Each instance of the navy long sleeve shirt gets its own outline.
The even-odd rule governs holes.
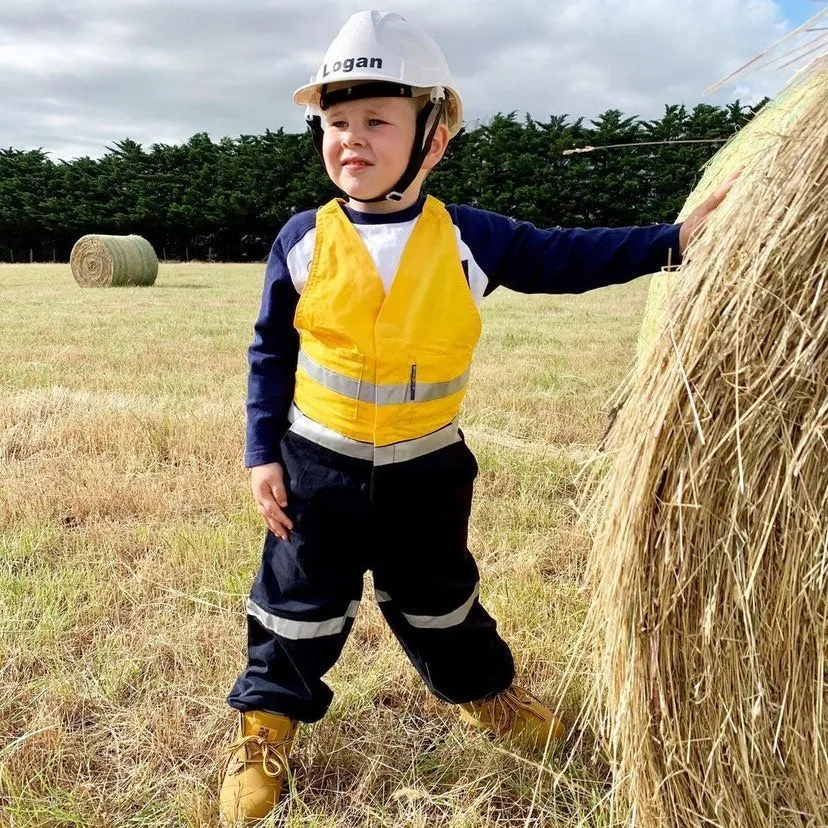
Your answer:
[[[456,232],[461,261],[476,303],[500,286],[524,293],[575,294],[612,284],[619,284],[656,271],[669,262],[679,264],[679,224],[616,228],[576,229],[540,229],[531,224],[465,205],[446,205]],[[281,461],[279,443],[288,426],[288,412],[293,398],[300,337],[293,324],[296,307],[314,252],[316,210],[293,215],[278,234],[268,257],[260,310],[248,354],[247,435],[245,462],[247,467]],[[385,285],[389,286],[401,254],[425,202],[423,196],[412,207],[390,214],[366,214],[342,207],[365,242]]]

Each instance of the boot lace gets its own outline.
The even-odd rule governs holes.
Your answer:
[[[251,764],[261,761],[264,773],[271,778],[275,778],[287,772],[287,764],[284,758],[284,750],[290,740],[283,740],[275,742],[268,742],[263,737],[256,735],[251,735],[240,738],[224,750],[232,755],[241,747],[245,747],[245,764]]]

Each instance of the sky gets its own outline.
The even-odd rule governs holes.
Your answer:
[[[181,142],[197,132],[207,132],[215,139],[284,128],[295,133],[304,129],[303,111],[291,102],[292,91],[310,78],[339,28],[353,12],[377,6],[357,0],[0,0],[0,147],[47,150],[53,158],[98,157],[116,141],[129,137],[143,144]],[[762,71],[741,76],[710,97],[702,91],[828,5],[824,0],[514,0],[399,0],[380,9],[397,11],[432,35],[442,47],[464,100],[466,123],[484,120],[496,112],[527,112],[539,119],[561,114],[590,117],[612,107],[640,117],[659,117],[665,104],[751,102],[779,91],[793,69]]]

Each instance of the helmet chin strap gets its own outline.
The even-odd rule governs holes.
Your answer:
[[[344,191],[349,198],[362,203],[376,203],[386,201],[399,202],[408,188],[416,178],[429,151],[440,120],[446,98],[440,97],[435,104],[433,99],[429,100],[417,115],[415,134],[408,165],[400,178],[393,187],[384,193],[371,198],[359,198]],[[326,96],[324,90],[321,99],[321,107],[323,111],[333,104],[341,101],[380,96],[411,97],[411,88],[391,84],[367,84],[333,92]],[[324,132],[320,116],[309,113],[306,122],[311,132],[315,148],[324,162],[323,147]],[[429,118],[436,109],[434,121],[426,136],[426,129]]]

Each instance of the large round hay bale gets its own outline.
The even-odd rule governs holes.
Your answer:
[[[149,286],[155,283],[158,270],[158,259],[150,243],[142,237],[137,235],[117,236],[113,235],[86,235],[78,240],[71,251],[70,262],[72,273],[77,283],[84,287],[132,286]]]
[[[764,106],[754,118],[716,153],[706,166],[703,176],[686,201],[676,220],[681,221],[719,187],[729,175],[743,166],[749,166],[762,156],[779,135],[793,125],[805,110],[811,100],[828,82],[828,71],[819,71],[806,76],[802,82],[792,85],[776,98]],[[654,274],[651,279],[638,344],[639,360],[664,326],[668,298],[676,283],[677,275],[674,271]]]
[[[593,506],[595,537],[590,569],[595,593],[586,640],[595,644],[595,681],[590,704],[613,765],[615,807],[620,823],[645,828],[802,828],[828,825],[828,116],[828,83],[824,74],[802,102],[799,116],[780,128],[743,175],[688,255],[670,302],[669,330],[646,351],[606,444],[609,466]]]

